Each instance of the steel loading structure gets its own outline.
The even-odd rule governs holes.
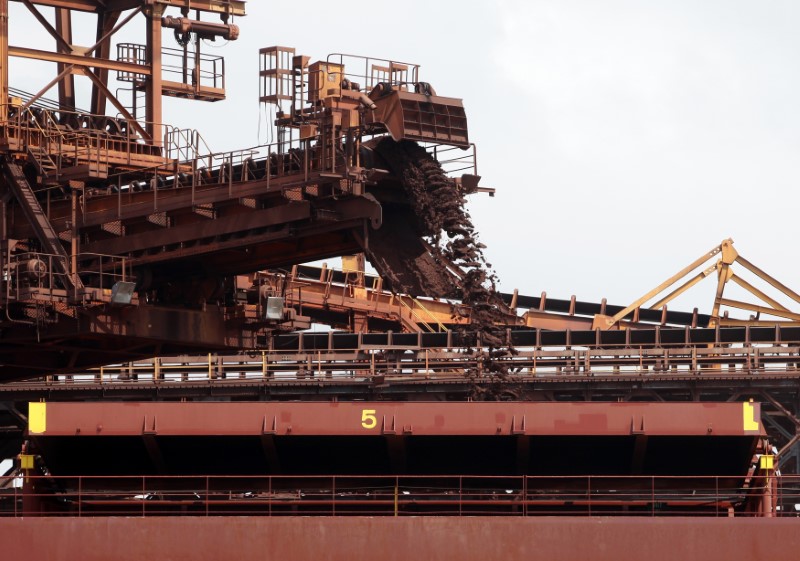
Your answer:
[[[285,46],[261,49],[260,101],[279,105],[277,144],[220,154],[200,154],[196,133],[166,126],[160,102],[165,95],[212,102],[225,97],[224,60],[201,52],[202,38],[237,39],[245,2],[215,0],[21,1],[56,43],[53,51],[8,44],[9,0],[0,0],[3,177],[0,371],[6,437],[0,451],[19,462],[3,481],[0,503],[4,555],[49,558],[225,558],[272,555],[293,558],[363,558],[377,546],[384,557],[528,558],[532,552],[601,559],[673,558],[667,545],[683,543],[685,558],[790,555],[796,548],[797,481],[775,470],[794,455],[797,434],[798,315],[751,285],[760,305],[722,299],[736,261],[797,303],[799,297],[721,243],[682,274],[717,256],[718,294],[710,316],[666,310],[667,301],[712,272],[706,269],[645,309],[644,304],[684,274],[627,307],[496,294],[462,198],[481,190],[461,100],[439,96],[414,65],[338,54],[316,63]],[[356,283],[304,269],[319,284],[260,271],[362,251],[381,274],[381,288],[355,268]],[[35,94],[14,90],[8,56],[54,62],[54,79]],[[77,11],[97,15],[96,42],[87,48],[73,43],[72,14]],[[312,318],[350,327],[355,333],[297,334]],[[115,42],[118,30],[145,21],[142,44]],[[723,305],[779,318],[734,320],[720,312]],[[82,106],[74,82],[82,76],[91,84],[91,101]],[[127,101],[111,90],[112,72],[129,89]],[[164,29],[181,48],[164,48]],[[342,288],[342,302],[331,301],[332,287]],[[599,397],[621,403],[574,403]],[[776,435],[777,452],[766,438],[768,428]],[[58,100],[44,98],[57,85]]]

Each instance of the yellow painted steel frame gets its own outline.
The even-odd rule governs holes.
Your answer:
[[[622,320],[632,313],[637,316],[637,310],[653,299],[661,295],[680,281],[684,282],[649,306],[649,309],[665,308],[667,304],[716,271],[717,275],[717,286],[708,327],[740,325],[800,325],[800,313],[794,312],[747,281],[735,274],[731,266],[737,262],[745,269],[796,303],[800,303],[800,295],[741,256],[734,248],[732,239],[726,239],[683,269],[653,289],[613,316],[596,314],[591,328],[596,330],[623,329]],[[724,298],[725,287],[729,281],[734,282],[766,305]],[[728,318],[726,314],[720,315],[720,310],[723,306],[753,312],[757,315],[746,320]],[[705,268],[696,273],[697,269],[705,267],[708,261],[721,254],[721,256],[714,265]],[[779,320],[760,319],[761,314],[783,319]]]

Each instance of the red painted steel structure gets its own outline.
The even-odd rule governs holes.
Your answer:
[[[193,330],[200,315],[183,298],[183,290],[150,295],[170,309],[124,313],[113,308],[92,312],[90,325],[66,315],[47,332],[50,354],[25,345],[42,337],[30,314],[43,301],[59,314],[61,299],[77,309],[90,300],[108,304],[101,265],[99,286],[85,286],[78,267],[81,252],[114,254],[124,284],[126,267],[139,266],[159,282],[179,279],[192,288],[197,282],[186,278],[187,264],[212,263],[221,275],[364,248],[362,237],[380,224],[381,206],[362,195],[375,179],[362,170],[355,173],[331,158],[332,168],[315,169],[306,162],[295,170],[289,157],[276,163],[273,175],[271,155],[259,162],[235,162],[233,153],[223,156],[224,162],[199,174],[197,157],[191,169],[175,162],[141,174],[160,160],[161,96],[171,91],[160,75],[161,25],[183,31],[226,28],[228,39],[235,39],[232,25],[160,17],[163,6],[225,10],[240,2],[35,1],[26,3],[56,7],[59,52],[52,56],[8,46],[4,29],[0,53],[53,60],[65,78],[64,65],[77,65],[88,78],[96,66],[92,112],[102,113],[109,69],[137,70],[124,61],[109,61],[109,36],[120,11],[137,6],[148,17],[147,119],[142,135],[148,141],[135,174],[118,181],[116,197],[105,183],[112,161],[46,169],[51,151],[27,122],[7,123],[29,137],[26,147],[12,134],[18,161],[8,160],[9,197],[16,197],[18,208],[10,210],[12,239],[39,239],[64,284],[49,282],[45,293],[31,281],[43,260],[15,258],[14,269],[27,271],[7,293],[8,307],[19,311],[4,338],[19,347],[3,348],[5,369],[45,372],[160,352],[180,344],[213,348],[254,346],[264,321],[222,309],[203,313],[203,329]],[[698,559],[733,558],[746,552],[759,558],[784,552],[788,558],[798,541],[784,537],[785,525],[716,526],[674,519],[663,524],[591,526],[565,518],[535,526],[503,520],[498,526],[477,518],[462,523],[453,518],[421,523],[416,519],[382,525],[368,518],[343,526],[328,517],[290,526],[234,517],[209,527],[191,517],[157,522],[110,519],[98,523],[69,519],[0,525],[9,557],[162,558],[223,559],[227,557],[372,558],[379,552],[382,558],[527,558],[533,555],[601,559],[662,558],[674,543],[694,546]],[[164,464],[159,439],[175,437],[258,437],[268,462],[276,442],[306,436],[335,439],[334,448],[347,437],[359,441],[358,458],[370,456],[365,437],[468,437],[470,444],[500,436],[525,442],[530,437],[632,437],[635,463],[641,464],[648,436],[681,436],[714,443],[735,436],[753,447],[764,433],[757,405],[569,404],[411,404],[360,402],[344,404],[74,404],[71,411],[57,404],[34,406],[29,434],[36,441],[64,439],[56,455],[70,453],[72,444],[120,439],[139,437],[154,464]],[[70,9],[105,12],[98,24],[99,56],[88,60],[72,54]],[[71,194],[46,203],[46,213],[19,165],[27,159],[38,165],[41,187],[68,186]],[[27,477],[23,492],[31,514],[38,499],[35,477]],[[61,87],[59,105],[62,111],[74,94],[71,76]],[[407,100],[431,104],[433,92],[424,84],[423,91],[405,96]],[[138,145],[129,138],[114,145],[129,159]],[[257,328],[229,332],[230,322],[248,319]],[[771,488],[750,473],[736,471],[747,484]],[[87,505],[85,479],[78,478],[78,506]],[[77,189],[84,189],[82,221],[77,226]],[[290,224],[309,224],[300,245]],[[322,140],[342,122],[324,120]],[[320,162],[333,155],[332,146],[322,142]],[[159,179],[166,177],[172,190],[159,195]],[[248,247],[253,252],[230,256],[231,247]],[[329,486],[333,508],[340,499],[333,482]],[[63,490],[50,491],[49,498],[66,502]],[[207,476],[205,498],[207,515],[212,494]],[[711,538],[716,549],[710,553],[698,546]],[[209,293],[195,297],[205,304],[218,299]],[[7,99],[7,76],[0,76],[0,90]],[[121,192],[128,179],[138,180],[128,186],[123,210]],[[519,458],[530,457],[523,444],[514,449]],[[6,15],[7,0],[0,0],[0,14]],[[628,547],[631,534],[636,536],[638,548]],[[466,500],[459,479],[459,505]],[[16,114],[28,114],[30,99]],[[64,124],[50,117],[53,131]],[[486,451],[478,446],[469,452],[478,456]],[[454,470],[462,467],[445,453]],[[168,306],[187,304],[179,313]],[[42,487],[58,479],[47,475]],[[181,87],[173,95],[193,93]],[[400,482],[395,478],[395,505]]]
[[[575,518],[571,517],[519,518],[451,517],[419,518],[236,518],[119,518],[57,518],[37,519],[35,524],[23,519],[0,519],[4,558],[49,561],[76,559],[83,561],[139,561],[146,559],[237,561],[244,559],[290,559],[296,561],[402,561],[406,560],[517,561],[536,559],[611,561],[753,561],[767,559],[796,560],[800,545],[796,519],[608,518]]]
[[[46,410],[46,424],[41,430],[34,426],[30,427],[30,435],[63,436],[114,436],[151,434],[160,436],[199,435],[263,435],[365,436],[379,434],[448,435],[510,435],[514,434],[604,436],[633,434],[703,436],[739,436],[766,435],[760,420],[760,403],[612,403],[449,402],[441,403],[366,402],[316,403],[211,402],[173,403],[165,402],[48,403],[40,406]]]
[[[796,476],[761,475],[746,477],[716,476],[453,476],[444,475],[302,476],[76,476],[28,475],[21,487],[8,486],[20,477],[0,478],[0,517],[197,516],[459,516],[595,516],[797,517],[796,505],[800,499],[800,479]]]

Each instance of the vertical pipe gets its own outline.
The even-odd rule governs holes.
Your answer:
[[[146,130],[151,137],[154,147],[163,145],[161,132],[162,124],[162,66],[161,62],[162,42],[161,16],[163,12],[163,6],[155,4],[149,7],[146,12],[147,32],[146,58],[151,74],[146,81]]]
[[[651,475],[651,516],[655,517],[655,508],[656,510],[655,501],[655,477]]]
[[[6,122],[8,118],[8,101],[9,97],[8,90],[8,19],[9,15],[8,8],[8,0],[0,0],[0,122]]]
[[[588,517],[592,515],[591,511],[592,507],[591,502],[592,502],[591,493],[591,476],[587,476],[587,499]]]
[[[764,486],[762,502],[763,506],[763,517],[770,518],[774,516],[773,505],[774,499],[772,490],[773,484],[773,478],[769,472],[764,478]]]
[[[195,191],[197,180],[198,169],[197,164],[197,159],[196,157],[192,159],[192,168],[191,191],[191,202],[193,206],[195,203]]]
[[[7,240],[8,240],[6,231],[7,215],[7,203],[4,198],[0,203],[1,210],[0,219],[0,272],[4,271],[5,267],[7,246],[8,245]],[[5,301],[5,305],[8,305],[10,284],[11,280],[9,271],[8,279],[5,275],[0,275],[0,280],[3,284],[3,289],[2,293]]]
[[[528,476],[523,474],[522,479],[522,491],[523,517],[526,517],[527,515],[528,498],[527,487]]]
[[[195,92],[199,92],[201,84],[202,69],[201,68],[201,48],[202,42],[199,34],[195,34],[195,42],[194,65],[192,81],[193,88]],[[200,19],[200,10],[196,10],[195,18],[199,21]]]
[[[463,491],[463,476],[459,475],[459,516],[462,516],[462,511]]]
[[[77,299],[78,273],[77,259],[78,253],[78,246],[79,240],[78,236],[77,213],[77,191],[72,188],[71,197],[71,252],[70,275],[72,282],[72,286],[77,292],[72,296]]]
[[[309,160],[310,142],[309,138],[304,141],[305,146],[304,147],[304,184],[307,184],[309,177]]]

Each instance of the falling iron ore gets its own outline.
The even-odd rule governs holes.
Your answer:
[[[464,372],[467,377],[476,380],[485,374],[505,380],[509,372],[499,359],[513,352],[501,323],[506,309],[496,289],[497,277],[486,262],[483,252],[485,245],[479,242],[469,214],[465,210],[465,196],[456,183],[447,177],[438,162],[423,148],[413,142],[382,138],[372,148],[400,180],[411,207],[385,203],[383,226],[370,234],[367,258],[395,291],[410,294],[459,299],[472,310],[472,325],[459,327],[458,332],[464,346],[471,352],[471,347],[486,347],[487,351],[477,351],[477,368]],[[497,392],[476,392],[476,397],[486,399]]]

